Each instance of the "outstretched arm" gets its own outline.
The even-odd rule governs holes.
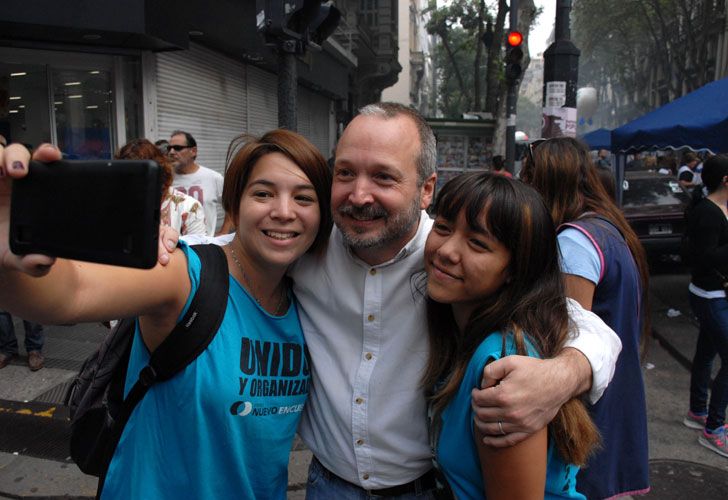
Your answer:
[[[542,360],[520,356],[508,356],[485,366],[482,390],[474,390],[472,394],[473,405],[476,415],[475,424],[483,434],[485,444],[498,447],[514,445],[547,425],[566,401],[588,391],[592,404],[598,400],[614,374],[614,369],[621,347],[619,337],[596,315],[583,309],[574,300],[568,299],[569,314],[577,329],[559,355],[552,359]]]
[[[159,266],[151,270],[141,270],[81,262],[38,255],[18,256],[11,254],[9,247],[9,224],[11,180],[26,176],[29,152],[23,146],[13,145],[0,152],[0,166],[4,175],[0,178],[0,294],[0,308],[14,312],[22,317],[48,324],[98,320],[139,315],[148,316],[157,323],[167,324],[170,317],[173,321],[181,309],[190,289],[185,257],[178,253],[167,268]],[[40,160],[53,160],[59,158],[58,150],[50,146],[41,146],[33,158]]]

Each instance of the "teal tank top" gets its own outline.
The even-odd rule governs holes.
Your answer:
[[[284,316],[276,317],[265,312],[239,283],[230,275],[230,288],[225,316],[216,336],[204,352],[171,380],[153,386],[131,415],[111,462],[102,494],[104,499],[174,499],[185,498],[208,499],[233,498],[282,499],[286,497],[288,457],[308,392],[310,377],[310,364],[294,300]],[[125,389],[128,393],[149,359],[149,353],[142,340],[137,323]],[[185,244],[181,246],[187,257],[192,289],[183,313],[199,285],[200,260]]]
[[[436,459],[457,498],[461,500],[484,498],[484,486],[474,434],[474,413],[471,407],[471,390],[480,386],[484,366],[490,361],[499,359],[505,355],[517,353],[512,334],[506,337],[505,350],[503,344],[503,334],[496,332],[487,336],[476,350],[467,367],[466,372],[456,395],[443,411],[439,437],[437,441]],[[564,462],[550,438],[547,453],[547,471],[544,498],[548,500],[559,499],[586,499],[575,490],[578,467]],[[534,349],[529,346],[529,356],[537,357]]]

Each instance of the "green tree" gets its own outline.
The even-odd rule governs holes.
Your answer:
[[[725,2],[712,0],[580,0],[574,3],[574,41],[581,50],[580,67],[580,83],[595,86],[600,92],[600,102],[611,103],[611,108],[601,111],[622,119],[645,113],[651,104],[635,97],[648,87],[657,93],[656,104],[664,104],[713,80],[715,61],[711,60],[709,47],[723,30],[725,14]]]
[[[483,111],[483,103],[481,96],[482,82],[481,73],[483,53],[481,38],[485,30],[485,24],[489,19],[484,0],[469,1],[465,0],[456,0],[445,6],[438,8],[435,1],[431,0],[427,12],[431,13],[427,28],[428,32],[438,36],[440,42],[435,51],[441,90],[453,93],[444,95],[439,108],[446,115],[455,116],[467,111]]]
[[[439,42],[434,51],[439,90],[438,109],[446,116],[459,116],[466,111],[483,111],[491,113],[498,125],[503,119],[506,88],[503,71],[505,27],[509,7],[506,0],[491,0],[489,5],[483,0],[454,0],[446,5],[438,8],[432,0],[429,7],[430,19],[427,26],[428,32],[437,36]],[[523,49],[525,55],[523,63],[524,72],[528,65],[528,34],[532,24],[539,11],[535,8],[533,0],[519,0],[518,30],[524,35]],[[492,27],[493,42],[486,52],[482,39],[489,23]]]

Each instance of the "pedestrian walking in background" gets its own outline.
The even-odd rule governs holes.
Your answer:
[[[28,321],[23,320],[23,324],[25,332],[25,337],[24,344],[26,349],[28,366],[32,372],[43,368],[45,359],[42,353],[45,337],[42,325]],[[17,356],[19,352],[18,343],[15,331],[12,317],[8,312],[0,311],[0,369],[5,368],[13,358]]]
[[[644,250],[638,238],[600,181],[586,145],[572,138],[562,137],[533,143],[521,177],[542,195],[558,230],[558,242],[567,295],[575,299],[586,309],[593,311],[618,334],[622,342],[622,351],[617,362],[614,378],[600,400],[589,408],[602,436],[603,446],[588,462],[588,466],[579,472],[576,489],[590,499],[603,499],[618,496],[643,494],[649,492],[648,442],[645,391],[641,366],[642,347],[649,334],[649,319],[647,315],[649,271]]]
[[[687,230],[691,263],[690,300],[693,311],[698,319],[700,328],[691,370],[690,395],[690,408],[683,422],[688,427],[702,430],[698,440],[701,445],[723,456],[728,458],[728,445],[725,425],[725,416],[728,403],[728,301],[726,297],[728,282],[728,155],[717,155],[706,160],[701,178],[708,193],[706,197],[694,193],[693,201],[687,212]],[[716,355],[720,356],[721,366],[711,386],[712,368]]]
[[[171,162],[168,157],[164,156],[158,148],[146,139],[134,139],[122,147],[115,156],[116,159],[141,160],[153,160],[159,164],[162,174],[162,183],[160,217],[160,224],[172,227],[182,235],[193,234],[206,234],[205,215],[202,205],[194,198],[172,187],[173,175]]]
[[[511,448],[502,449],[486,446],[473,423],[472,389],[480,386],[484,366],[509,354],[551,357],[561,351],[569,334],[568,306],[560,273],[555,229],[549,213],[539,194],[522,183],[487,173],[469,173],[455,178],[443,186],[434,205],[435,222],[425,245],[425,267],[427,274],[427,314],[431,349],[424,386],[431,389],[431,435],[435,440],[436,459],[458,499],[507,498],[585,499],[576,490],[576,475],[599,440],[598,432],[582,402],[574,398],[562,407],[549,425]]]
[[[154,144],[159,150],[163,155],[167,155],[169,150],[169,141],[165,139],[159,139],[161,140],[157,140]]]
[[[495,155],[492,159],[492,170],[494,173],[508,177],[512,177],[512,174],[505,169],[505,161],[503,155]]]
[[[605,149],[601,149],[598,151],[596,165],[598,167],[609,169],[611,170],[612,166],[610,160],[610,152]]]
[[[667,153],[658,157],[657,164],[658,173],[662,175],[677,175],[677,161],[675,157],[672,153]]]
[[[230,274],[226,311],[217,333],[205,350],[172,379],[154,384],[133,411],[123,431],[105,477],[101,498],[208,499],[242,498],[281,499],[286,497],[288,456],[308,392],[310,369],[296,303],[284,274],[292,263],[306,252],[318,256],[324,251],[331,231],[330,198],[331,176],[322,154],[302,136],[286,130],[276,130],[231,149],[224,198],[238,230],[234,239],[223,248]],[[13,256],[8,245],[10,179],[0,179],[0,264],[0,305],[31,317],[44,318],[54,323],[78,322],[139,315],[124,387],[128,393],[153,353],[186,312],[200,282],[201,265],[196,253],[183,242],[181,250],[170,255],[168,265],[145,270],[108,266],[41,256]],[[13,179],[27,173],[28,151],[12,145],[5,150],[4,163],[23,166],[12,170]],[[34,159],[48,161],[61,158],[58,150],[46,145]]]
[[[678,170],[678,180],[682,186],[691,191],[695,187],[702,183],[700,172],[697,172],[697,168],[700,163],[699,157],[693,152],[688,151],[682,157],[682,164]]]
[[[174,173],[173,188],[198,200],[204,209],[207,234],[211,236],[216,233],[217,225],[218,209],[222,204],[223,182],[223,177],[217,172],[196,163],[197,157],[197,142],[191,134],[181,130],[172,132],[168,147],[168,154],[173,163]],[[221,231],[226,232],[228,228],[221,228]]]

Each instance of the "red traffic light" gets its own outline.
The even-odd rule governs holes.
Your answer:
[[[520,46],[523,40],[523,37],[521,33],[517,31],[510,31],[507,38],[508,45],[512,47],[516,47]]]

